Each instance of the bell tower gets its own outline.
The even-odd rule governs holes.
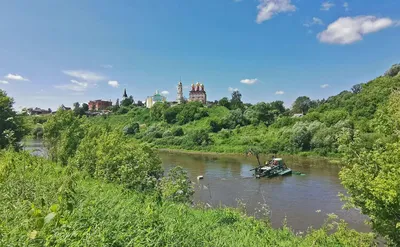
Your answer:
[[[180,81],[177,88],[177,100],[178,104],[184,103],[182,102],[184,101],[183,94],[183,88],[181,80]]]

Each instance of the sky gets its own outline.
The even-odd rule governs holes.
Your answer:
[[[400,0],[392,0],[200,0],[76,0],[62,1],[44,0],[30,1],[12,0],[0,0],[0,87],[15,100],[17,110],[26,107],[56,108],[62,104],[70,107],[75,102],[81,103],[99,99],[115,101],[122,98],[124,87],[135,100],[143,100],[158,90],[166,95],[168,100],[176,100],[176,87],[181,77],[184,88],[184,95],[188,98],[190,85],[198,81],[205,85],[208,100],[216,100],[230,96],[233,90],[240,90],[244,102],[254,103],[281,100],[288,106],[298,97],[306,95],[313,99],[323,99],[349,89],[352,85],[369,81],[381,75],[393,64],[400,62]]]

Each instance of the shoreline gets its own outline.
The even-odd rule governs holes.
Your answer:
[[[172,153],[182,154],[199,155],[205,155],[214,156],[218,155],[225,156],[238,156],[245,157],[247,156],[243,153],[224,153],[209,151],[205,151],[189,150],[181,149],[161,148],[156,148],[157,152]],[[300,153],[301,154],[281,154],[281,156],[292,157],[300,157],[304,158],[313,159],[325,160],[333,164],[337,164],[337,165],[342,163],[341,158],[335,157],[328,157],[313,155],[309,155],[305,156]],[[271,156],[274,154],[263,154],[260,156],[265,157]]]

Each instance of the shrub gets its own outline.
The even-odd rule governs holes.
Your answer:
[[[178,128],[174,128],[172,131],[173,136],[183,136],[184,134],[183,129],[180,127],[176,127]]]
[[[176,202],[187,203],[191,203],[191,198],[194,193],[194,190],[190,180],[189,179],[186,171],[182,167],[178,166],[173,168],[169,171],[167,176],[162,179],[161,184],[161,189],[164,200],[170,200]]]

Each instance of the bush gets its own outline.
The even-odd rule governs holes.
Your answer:
[[[33,137],[38,138],[42,138],[43,136],[43,126],[39,124],[37,125],[36,125],[34,129],[32,129],[31,133]]]
[[[168,172],[168,176],[163,178],[161,182],[161,189],[164,200],[170,200],[174,202],[189,203],[191,202],[191,198],[194,193],[194,190],[190,180],[189,179],[186,171],[182,167],[178,166],[173,168]]]
[[[71,162],[75,167],[86,171],[93,176],[99,178],[109,181],[120,183],[129,189],[146,190],[155,188],[157,181],[162,175],[161,161],[149,147],[145,146],[137,145],[127,142],[122,135],[116,132],[110,132],[106,130],[100,130],[97,128],[92,128],[89,132],[83,139],[77,150],[76,155]]]
[[[184,134],[183,129],[180,127],[176,127],[178,128],[174,128],[172,131],[173,136],[183,136]]]
[[[126,135],[133,135],[139,132],[140,128],[139,123],[133,123],[129,125],[126,125],[123,129],[123,133]]]

